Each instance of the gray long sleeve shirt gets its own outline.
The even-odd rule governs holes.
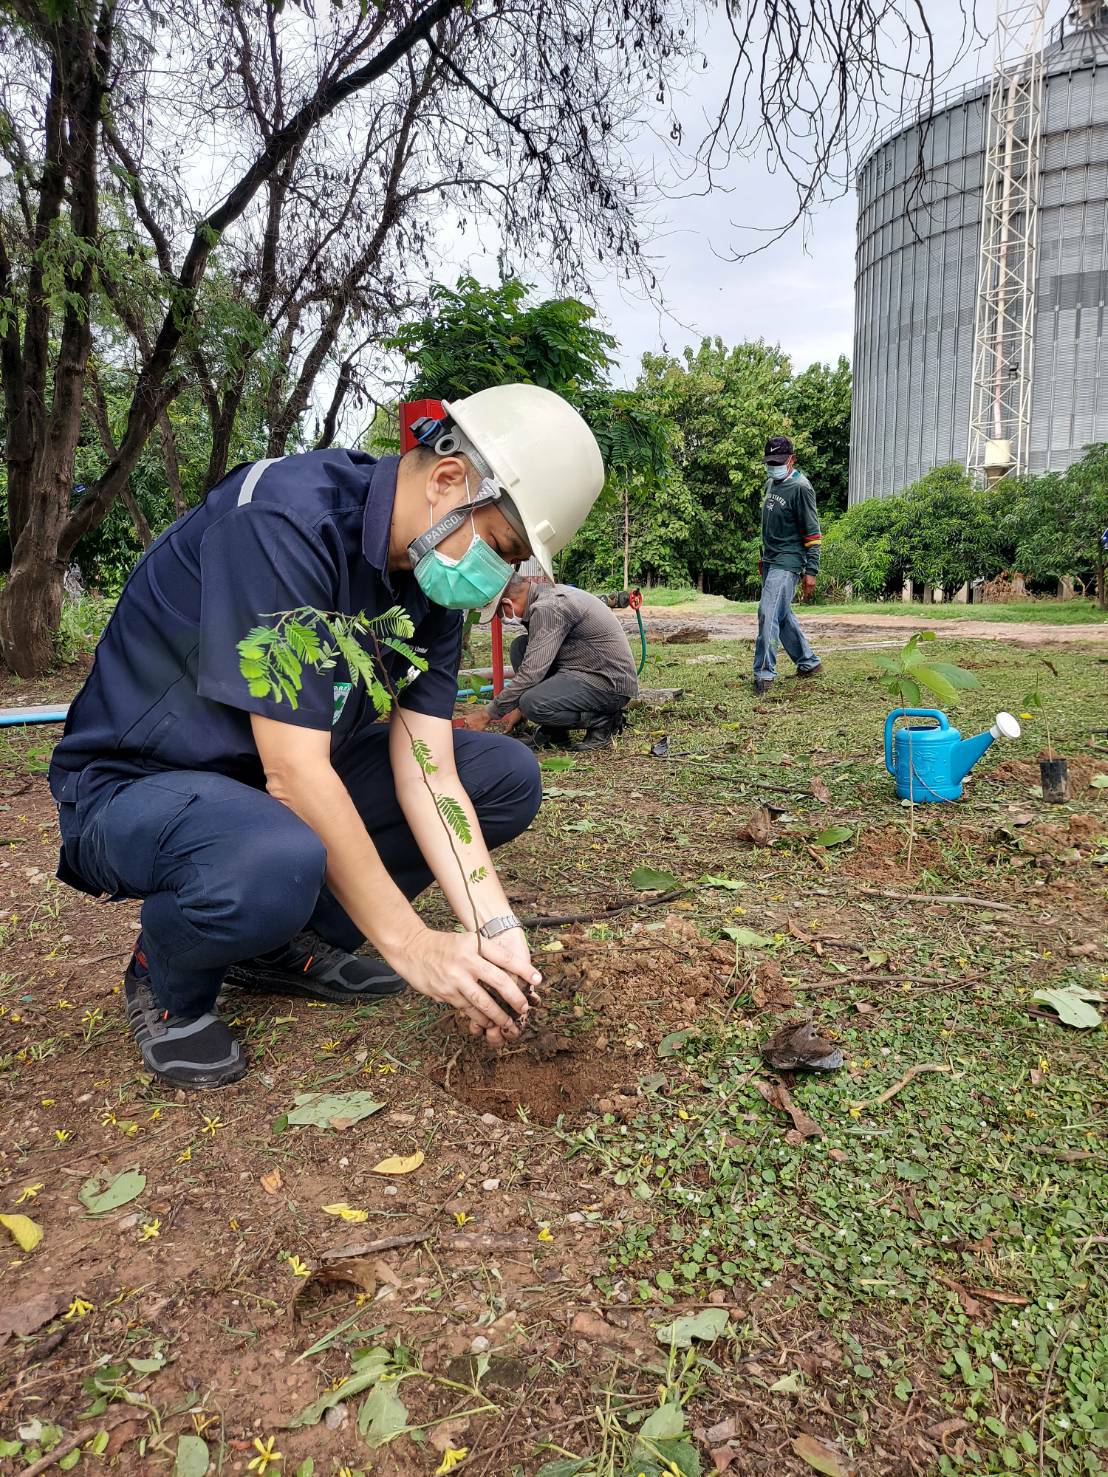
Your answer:
[[[522,621],[528,632],[526,653],[519,670],[490,705],[491,715],[499,718],[518,706],[521,695],[555,672],[572,671],[626,698],[636,697],[638,690],[637,676],[626,633],[611,609],[597,597],[566,585],[532,585]]]

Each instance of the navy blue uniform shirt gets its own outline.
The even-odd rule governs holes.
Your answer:
[[[429,668],[400,694],[403,708],[448,719],[455,708],[463,615],[429,604],[410,573],[389,575],[388,549],[399,459],[331,448],[238,467],[152,544],[129,579],[98,646],[91,674],[73,704],[50,766],[50,790],[62,807],[62,834],[80,829],[82,818],[120,783],[170,769],[214,771],[259,788],[266,782],[249,725],[252,713],[316,730],[333,730],[332,751],[376,717],[364,687],[346,688],[351,678],[340,663],[332,672],[305,668],[298,706],[250,695],[235,646],[257,624],[272,624],[271,615],[307,604],[328,612],[380,614],[399,604],[409,612],[415,627],[414,645],[425,653]],[[385,664],[394,683],[404,677],[409,663],[389,652]]]

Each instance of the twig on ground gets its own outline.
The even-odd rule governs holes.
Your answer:
[[[1058,1357],[1074,1325],[1075,1319],[1071,1314],[1063,1327],[1053,1350],[1044,1382],[1044,1390],[1038,1418],[1038,1466],[1040,1477],[1045,1473],[1045,1426],[1047,1410],[1054,1373]]]
[[[103,1430],[108,1430],[126,1421],[136,1419],[136,1409],[132,1406],[126,1406],[114,1412],[107,1412],[95,1421],[85,1425],[63,1440],[48,1453],[21,1471],[21,1477],[33,1477],[48,1470],[75,1448],[79,1447]]]
[[[900,901],[971,906],[1000,911],[1023,911],[1019,906],[983,898],[961,895],[906,894],[871,888],[859,888],[860,892],[865,895],[886,898]]]
[[[336,1249],[321,1254],[320,1261],[324,1263],[338,1259],[343,1259],[368,1255],[418,1244],[430,1239],[433,1233],[430,1229],[425,1231],[381,1238]]]
[[[683,887],[674,889],[650,898],[634,898],[604,909],[565,915],[530,915],[523,917],[520,921],[524,928],[549,928],[584,922],[593,922],[641,907],[654,907],[681,898],[696,889]]]
[[[457,1063],[467,1043],[463,1040],[451,1057],[446,1066],[443,1082],[443,1086],[444,1090],[449,1090],[452,1071]]]
[[[897,1094],[919,1075],[934,1072],[948,1073],[954,1071],[951,1064],[925,1063],[915,1065],[897,1082],[876,1098],[854,1102],[851,1107],[858,1108],[873,1107],[884,1103]]]

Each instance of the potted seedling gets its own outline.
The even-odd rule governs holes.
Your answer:
[[[1039,756],[1040,779],[1043,798],[1047,803],[1065,803],[1070,797],[1067,760],[1056,755],[1051,740],[1051,697],[1043,692],[1041,674],[1037,672],[1034,689],[1024,697],[1024,706],[1031,713],[1038,713],[1043,719],[1046,740],[1045,747]],[[1056,679],[1059,674],[1053,664],[1047,658],[1042,658],[1043,664]]]

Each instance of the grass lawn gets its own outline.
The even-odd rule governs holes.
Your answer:
[[[904,603],[898,601],[833,603],[819,601],[808,607],[813,615],[878,615],[911,617],[916,623],[948,619],[967,619],[1003,622],[1043,622],[1053,624],[1102,624],[1108,621],[1108,612],[1100,611],[1093,600],[1076,599],[1064,602],[1046,598],[1015,601],[1007,604],[954,604],[924,605],[920,602]],[[679,612],[752,614],[757,613],[758,601],[734,601],[722,596],[700,594],[694,587],[662,587],[643,589],[644,606],[673,609]]]
[[[0,1210],[30,1217],[44,1234],[33,1251],[7,1243],[0,1348],[0,1470],[15,1472],[77,1435],[75,1471],[177,1472],[260,1472],[267,1441],[283,1456],[268,1472],[430,1474],[459,1465],[471,1477],[609,1477],[722,1471],[778,1477],[1104,1473],[1108,1467],[1108,1076],[1104,1029],[1067,1028],[1034,994],[1069,984],[1108,994],[1104,887],[1108,848],[1107,665],[1086,652],[1052,651],[1051,738],[1074,775],[1072,803],[1047,807],[1036,792],[1042,726],[983,757],[962,803],[906,810],[896,799],[879,753],[886,703],[867,653],[844,652],[817,683],[785,681],[755,706],[748,687],[749,642],[653,648],[643,681],[684,693],[669,710],[639,709],[613,752],[544,759],[546,800],[534,827],[497,856],[518,912],[552,922],[531,927],[546,1003],[519,1047],[492,1057],[418,996],[354,1010],[238,994],[225,1002],[252,1055],[251,1075],[220,1094],[174,1095],[142,1072],[120,1012],[118,988],[139,905],[94,903],[55,883],[43,730],[1,734],[0,1075],[9,1118],[0,1160]],[[955,722],[972,735],[1034,685],[1035,654],[1005,645],[942,642],[940,654],[979,676]],[[760,1046],[785,1023],[809,1018],[845,1055],[838,1072],[782,1074],[764,1064]],[[299,1094],[358,1092],[380,1106],[354,1123],[348,1098],[303,1127],[292,1120]],[[94,1191],[132,1169],[121,1204],[101,1209]]]

